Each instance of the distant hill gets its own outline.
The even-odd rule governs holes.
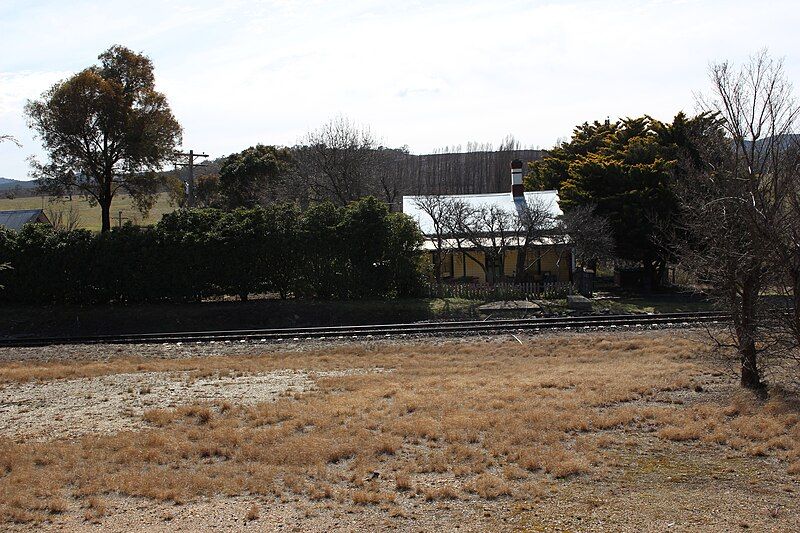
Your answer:
[[[780,148],[784,149],[800,145],[800,134],[786,134],[779,136],[778,144]],[[771,136],[757,140],[756,143],[757,150],[763,149],[761,148],[772,140]],[[745,144],[748,148],[751,144],[751,141],[745,141]]]
[[[0,194],[5,196],[11,193],[22,196],[28,196],[34,193],[37,184],[35,180],[26,181],[0,177]]]
[[[19,186],[23,188],[35,188],[36,184],[35,180],[19,180],[8,178],[0,177],[0,187],[10,187]]]

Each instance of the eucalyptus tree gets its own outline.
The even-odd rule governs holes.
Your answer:
[[[173,160],[175,148],[181,141],[182,131],[170,108],[165,95],[156,91],[153,64],[149,58],[116,44],[98,56],[99,62],[54,85],[37,100],[27,102],[26,109],[29,126],[37,133],[48,156],[44,163],[33,161],[34,174],[39,180],[41,191],[60,196],[71,190],[76,190],[92,203],[101,205],[102,232],[110,230],[111,203],[119,192],[127,192],[140,212],[145,215],[153,205],[161,180],[157,173],[166,162]]]

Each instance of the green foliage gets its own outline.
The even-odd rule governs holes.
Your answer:
[[[16,240],[16,233],[0,226],[0,296],[6,284],[10,274],[10,262],[15,252]]]
[[[431,262],[418,253],[423,241],[418,224],[409,217],[401,213],[390,213],[388,217],[389,234],[386,258],[389,278],[394,285],[394,294],[408,296],[421,294],[422,286],[420,282],[421,274],[427,279],[428,270],[431,266]]]
[[[298,257],[298,268],[302,273],[298,284],[302,294],[321,298],[353,298],[410,296],[419,294],[423,286],[425,262],[419,252],[422,236],[416,223],[404,214],[388,212],[386,205],[372,197],[367,197],[340,208],[329,202],[312,205],[304,214],[298,227],[300,250]]]
[[[299,262],[303,271],[302,280],[299,288],[303,294],[316,296],[323,299],[328,299],[339,295],[342,287],[345,287],[345,275],[347,260],[340,251],[341,235],[341,209],[330,202],[323,202],[309,207],[300,221],[299,227],[298,250]]]
[[[689,118],[680,112],[671,123],[663,123],[646,116],[613,122],[584,124],[576,128],[570,141],[550,151],[547,157],[532,164],[525,184],[530,188],[558,189],[563,209],[592,205],[596,206],[596,214],[609,221],[614,235],[616,255],[622,259],[641,263],[653,273],[670,258],[664,236],[670,235],[679,215],[679,209],[673,186],[676,179],[680,178],[676,161],[684,154],[697,152],[691,140],[693,132],[702,131],[713,118],[705,115]]]
[[[220,203],[220,190],[219,175],[213,173],[200,176],[196,179],[195,196],[196,202],[203,207],[217,207]]]
[[[548,156],[530,164],[529,172],[525,179],[525,185],[528,190],[559,190],[562,183],[569,179],[569,164],[582,156],[597,152],[607,144],[607,138],[615,132],[619,123],[601,123],[596,121],[591,124],[585,123],[575,128],[570,142],[565,142],[549,151]]]
[[[84,230],[76,230],[69,232],[57,232],[47,225],[31,224],[25,226],[19,234],[11,237],[11,265],[4,293],[23,293],[33,300],[47,300],[50,293],[55,288],[63,293],[63,299],[71,301],[80,301],[91,291],[91,287],[84,282],[82,273],[87,271],[85,262],[89,255],[93,236],[91,232]]]
[[[277,204],[269,207],[264,210],[266,216],[268,241],[265,246],[265,254],[264,261],[265,269],[271,273],[267,286],[268,290],[279,293],[283,299],[299,284],[300,265],[299,260],[301,255],[298,249],[301,244],[298,240],[301,214],[293,204]]]
[[[246,299],[249,293],[270,291],[279,293],[284,298],[294,288],[297,269],[296,261],[297,253],[292,253],[297,237],[298,213],[295,207],[290,205],[276,205],[269,208],[239,209],[222,215],[213,234],[213,240],[216,244],[221,273],[217,278],[221,283],[222,293],[239,295],[242,299]]]
[[[372,197],[367,197],[350,203],[343,211],[341,224],[342,228],[341,234],[347,236],[342,242],[341,252],[348,262],[346,283],[357,296],[365,297],[378,295],[381,287],[386,286],[388,277],[387,258],[383,255],[388,243],[389,229],[387,222],[388,210],[386,205]]]
[[[156,251],[156,233],[150,229],[128,224],[97,236],[87,258],[87,270],[83,273],[86,278],[92,277],[95,291],[91,298],[77,300],[82,303],[89,301],[120,301],[139,302],[157,298],[168,286],[169,277],[167,257],[159,257]],[[58,301],[60,297],[57,287],[53,287],[51,298]],[[150,264],[155,260],[161,260],[159,265]]]
[[[292,167],[292,158],[289,149],[258,144],[226,158],[220,170],[219,179],[219,189],[226,205],[232,208],[243,207],[250,208],[275,198],[277,188],[284,184],[287,174]]]
[[[213,283],[217,276],[217,270],[220,266],[218,252],[213,234],[218,225],[222,213],[212,209],[194,209],[190,210],[179,210],[165,215],[159,223],[153,226],[155,257],[149,258],[148,264],[142,264],[143,268],[157,268],[159,292],[167,299],[186,299],[197,300],[216,293]]]
[[[351,298],[412,296],[419,293],[424,278],[418,245],[423,240],[415,223],[403,214],[389,213],[385,204],[367,197],[341,209],[327,203],[313,206],[303,213],[290,203],[227,212],[214,209],[179,210],[164,216],[161,222],[149,228],[128,225],[97,235],[83,229],[63,233],[45,225],[26,225],[20,233],[0,230],[0,264],[9,263],[11,268],[0,272],[1,299],[13,302],[71,302],[75,303],[173,301],[196,300],[211,296],[236,295],[243,299],[254,293],[274,292],[283,297]]]

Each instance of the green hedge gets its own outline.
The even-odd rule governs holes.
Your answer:
[[[27,225],[18,233],[0,229],[0,264],[10,263],[10,269],[0,271],[0,300],[21,303],[68,302],[72,303],[137,302],[168,300],[197,300],[208,296],[233,295],[246,299],[249,294],[271,292],[286,296],[345,299],[401,297],[419,295],[424,278],[419,250],[422,237],[416,224],[404,214],[389,212],[385,204],[373,198],[364,198],[342,209],[326,203],[313,206],[302,212],[290,204],[228,212],[211,209],[180,210],[167,215],[154,227],[125,226],[100,235],[84,230],[59,232],[46,225]]]

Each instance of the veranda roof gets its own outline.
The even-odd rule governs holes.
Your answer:
[[[441,245],[441,250],[454,251],[463,250],[468,251],[477,249],[474,243],[466,239],[461,239],[459,248],[459,239],[443,239]],[[532,240],[526,244],[530,247],[543,246],[550,246],[556,244],[567,244],[570,242],[568,238],[556,239],[546,237]],[[519,248],[524,242],[524,237],[506,237],[505,242],[505,246],[510,249]],[[423,243],[422,250],[433,252],[439,250],[437,240],[432,238],[426,238]],[[483,238],[480,243],[486,248],[492,248],[491,239]]]

